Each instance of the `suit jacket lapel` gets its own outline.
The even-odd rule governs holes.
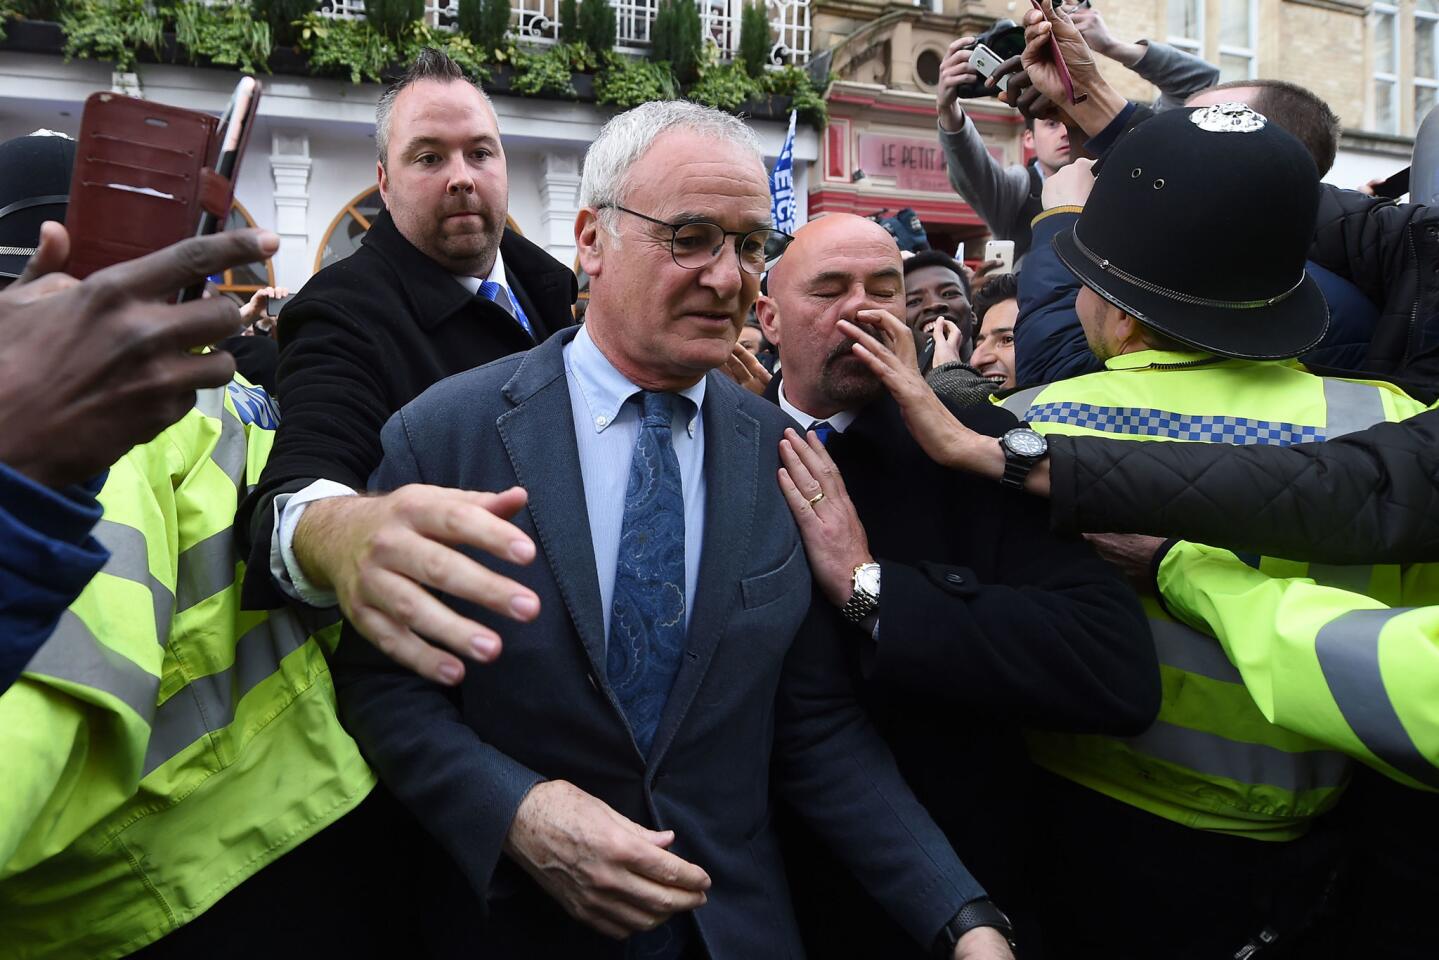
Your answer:
[[[517,405],[499,418],[496,424],[518,480],[528,493],[528,511],[536,529],[539,549],[550,565],[556,583],[589,658],[596,682],[603,685],[606,674],[603,617],[589,525],[583,496],[576,498],[573,492],[583,487],[562,351],[577,327],[530,351],[502,392]]]
[[[704,403],[705,471],[706,487],[703,552],[685,656],[663,712],[648,761],[651,774],[665,755],[701,684],[729,620],[730,611],[738,599],[748,531],[752,528],[757,492],[759,422],[738,407],[738,387],[724,377],[711,372]]]

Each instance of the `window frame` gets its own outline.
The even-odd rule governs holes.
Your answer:
[[[1221,23],[1219,35],[1218,59],[1221,72],[1223,68],[1223,57],[1242,58],[1247,60],[1248,68],[1245,76],[1241,78],[1232,78],[1251,80],[1257,78],[1258,14],[1258,0],[1221,0]],[[1244,2],[1247,8],[1248,42],[1247,47],[1239,47],[1223,44],[1223,6],[1224,2]]]
[[[1379,30],[1378,21],[1381,16],[1390,16],[1392,25],[1391,38],[1394,72],[1380,71],[1376,63],[1371,75],[1371,87],[1374,97],[1372,128],[1379,133],[1397,135],[1402,130],[1401,101],[1399,95],[1399,82],[1402,69],[1402,52],[1399,14],[1400,10],[1398,2],[1382,2],[1376,0],[1371,5],[1371,12],[1374,17],[1370,34],[1370,42],[1375,45]],[[1391,107],[1392,127],[1388,129],[1381,129],[1379,123],[1378,87],[1381,83],[1387,85]]]

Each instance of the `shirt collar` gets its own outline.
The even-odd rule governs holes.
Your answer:
[[[566,367],[578,386],[588,408],[589,420],[600,434],[616,421],[626,401],[642,390],[619,372],[593,341],[586,326],[582,325],[566,351]],[[707,378],[701,378],[697,383],[675,394],[689,401],[687,428],[690,437],[694,437],[705,392]]]
[[[781,409],[799,423],[803,431],[808,431],[814,424],[826,421],[835,432],[843,433],[857,416],[857,412],[848,410],[838,412],[823,420],[807,413],[792,404],[786,397],[784,380],[782,378],[777,395]]]
[[[1177,364],[1192,365],[1220,360],[1210,353],[1198,351],[1179,351],[1141,350],[1112,357],[1104,362],[1107,370],[1129,370],[1140,369],[1156,365],[1172,365]]]
[[[477,295],[483,282],[487,281],[495,283],[509,293],[502,255],[497,247],[494,263],[489,275],[483,278],[463,275],[454,275],[458,282],[472,294]]]

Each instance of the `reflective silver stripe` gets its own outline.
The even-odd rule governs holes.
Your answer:
[[[1326,407],[1325,439],[1331,439],[1364,430],[1386,420],[1381,391],[1374,386],[1339,380],[1324,378],[1322,382]]]
[[[1421,783],[1439,788],[1439,770],[1423,755],[1405,729],[1391,701],[1383,681],[1379,659],[1379,639],[1381,631],[1390,620],[1415,608],[1393,608],[1373,610],[1357,610],[1341,615],[1323,626],[1315,637],[1316,654],[1333,699],[1354,733],[1373,754]]]
[[[1159,619],[1150,619],[1149,624],[1160,663],[1215,680],[1243,685],[1242,675],[1228,658],[1218,641],[1177,622]]]
[[[1349,766],[1348,758],[1334,751],[1320,750],[1290,753],[1270,746],[1231,740],[1212,733],[1190,729],[1158,720],[1148,731],[1136,737],[1119,738],[1140,752],[1208,776],[1219,777],[1245,784],[1269,785],[1297,793],[1315,789],[1337,787],[1344,784]]]
[[[1373,569],[1373,565],[1337,565],[1310,563],[1307,575],[1319,585],[1336,588],[1363,595],[1369,595]]]
[[[1027,413],[1034,401],[1049,385],[1048,384],[1022,390],[1004,399],[1000,405],[1019,419],[1024,420]]]
[[[234,720],[235,704],[264,679],[277,671],[283,658],[303,646],[310,633],[290,610],[277,610],[237,640],[235,661],[229,669],[193,680],[157,709],[142,774],[148,774],[197,740],[222,729]]]
[[[203,415],[220,421],[221,431],[210,457],[231,479],[237,490],[237,497],[243,498],[246,491],[246,471],[248,448],[244,427],[240,420],[224,406],[228,388],[222,387],[199,391],[194,409]]]
[[[182,612],[234,585],[237,560],[233,552],[234,546],[232,528],[228,527],[184,550],[178,558],[176,604],[177,613]]]
[[[100,643],[93,633],[73,611],[65,610],[55,630],[25,668],[25,672],[73,682],[82,686],[108,693],[125,704],[148,724],[153,720],[160,679],[122,655]]]
[[[165,585],[153,576],[149,567],[148,551],[144,535],[139,530],[118,522],[102,519],[94,529],[94,536],[112,554],[101,572],[145,586],[151,592],[158,643],[164,645],[168,639],[174,605],[173,595]]]

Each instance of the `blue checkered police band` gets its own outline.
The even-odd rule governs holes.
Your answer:
[[[1156,409],[1100,406],[1067,401],[1035,404],[1023,417],[1027,423],[1059,423],[1115,434],[1158,437],[1178,440],[1245,445],[1288,445],[1326,440],[1325,430],[1321,427],[1231,416],[1187,415]]]

